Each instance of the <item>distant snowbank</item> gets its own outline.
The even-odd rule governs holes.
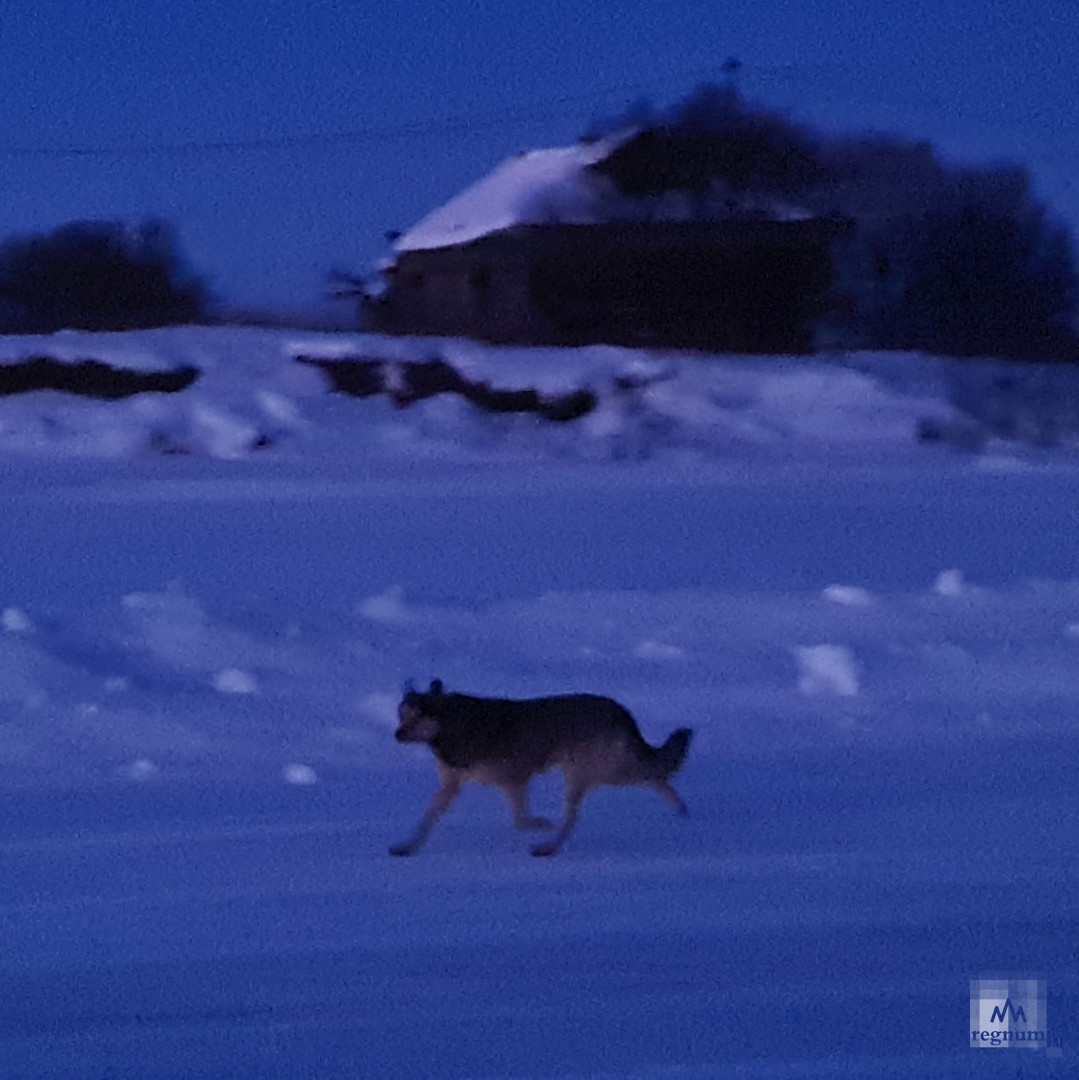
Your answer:
[[[980,450],[993,437],[1056,445],[1071,440],[1079,427],[1079,377],[1069,369],[870,353],[834,357],[720,357],[597,346],[575,349],[493,347],[459,339],[416,339],[333,333],[300,334],[287,330],[188,327],[118,334],[61,333],[47,337],[0,337],[0,371],[9,375],[0,394],[0,452],[60,456],[123,457],[169,453],[235,459],[257,453],[321,453],[379,459],[578,458],[585,460],[643,459],[670,454],[704,459],[749,455],[787,460],[806,456],[914,453],[920,441]],[[31,358],[49,357],[51,373],[64,364],[100,375],[105,367],[126,371],[130,389],[184,386],[178,393],[134,392],[124,400],[104,401],[47,390],[17,393]],[[352,356],[379,367],[384,386],[361,400],[335,395],[322,367],[345,367]],[[427,394],[394,393],[421,369],[451,375]],[[198,372],[189,385],[167,374]],[[513,403],[539,401],[532,412]],[[559,402],[573,405],[565,417]]]

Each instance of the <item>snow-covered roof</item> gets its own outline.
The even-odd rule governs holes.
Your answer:
[[[668,191],[665,202],[649,203],[646,216],[640,202],[623,200],[615,212],[618,194],[611,179],[591,167],[608,158],[617,149],[640,133],[633,127],[593,142],[521,153],[501,163],[493,171],[432,212],[396,240],[394,250],[398,253],[455,246],[519,225],[558,224],[593,224],[612,220],[612,212],[621,220],[700,220],[700,211],[686,203],[686,192]],[[810,211],[765,197],[739,194],[731,214],[785,221],[805,220],[814,216]]]
[[[588,224],[596,220],[598,195],[605,179],[587,167],[604,159],[633,132],[628,132],[609,138],[567,147],[535,150],[517,155],[503,162],[492,172],[422,219],[394,243],[397,252],[438,248],[464,243],[516,225],[554,223]]]

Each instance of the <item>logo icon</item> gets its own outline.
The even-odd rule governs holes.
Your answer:
[[[1018,976],[1012,975],[984,974],[970,981],[970,1048],[1013,1048],[1044,1049],[1048,1048],[1046,983],[1043,977],[1030,975]]]
[[[1020,1006],[1017,1008],[1012,1005],[1010,998],[1007,998],[1003,1006],[994,1006],[990,1018],[990,1022],[1004,1021],[1010,1019],[1017,1023],[1027,1024],[1024,1007]]]

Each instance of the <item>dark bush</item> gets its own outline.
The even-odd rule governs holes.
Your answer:
[[[1027,172],[1015,167],[958,168],[945,166],[928,145],[877,137],[832,148],[839,159],[834,174],[839,178],[832,195],[860,225],[851,242],[837,250],[840,292],[843,296],[847,339],[852,345],[930,351],[961,356],[985,355],[1037,359],[1074,355],[1072,323],[1079,295],[1073,247],[1069,234],[1034,197]]]
[[[406,407],[428,398],[444,394],[457,394],[487,413],[531,413],[549,421],[561,423],[578,419],[592,412],[597,407],[597,398],[591,390],[583,389],[547,396],[532,388],[513,390],[492,388],[486,381],[469,379],[447,362],[436,356],[425,360],[395,362],[372,357],[357,356],[334,359],[299,355],[296,362],[318,368],[324,372],[335,392],[357,397],[367,397],[384,392],[398,407]]]
[[[62,362],[48,356],[36,355],[11,363],[0,364],[0,398],[42,390],[56,390],[80,396],[105,400],[117,400],[145,393],[178,393],[192,385],[199,377],[199,369],[189,365],[170,370],[140,371],[119,367],[94,359]]]
[[[88,221],[68,224],[51,232],[15,238],[0,246],[0,329],[9,333],[44,333],[62,329],[121,330],[198,322],[210,317],[211,297],[204,282],[187,271],[170,226],[154,220],[135,226],[112,221]]]
[[[779,196],[820,184],[823,179],[817,139],[809,129],[778,113],[747,103],[735,87],[706,84],[664,114],[655,114],[640,105],[606,125],[611,132],[633,127],[641,129],[641,136],[618,148],[595,168],[611,178],[620,194],[632,197],[656,196],[673,189],[703,195],[711,191],[713,202],[697,200],[700,217],[713,217],[728,210],[722,201],[728,196]]]
[[[1075,324],[1079,285],[1071,236],[1034,196],[1027,171],[1013,166],[957,167],[944,163],[929,142],[872,134],[845,136],[823,134],[744,98],[733,84],[702,86],[682,102],[663,112],[642,105],[603,126],[609,132],[636,126],[642,133],[618,148],[596,168],[611,178],[619,197],[611,200],[611,219],[649,215],[664,192],[685,192],[695,217],[703,220],[746,212],[774,202],[851,220],[857,227],[834,246],[836,277],[826,331],[837,344],[855,347],[913,349],[963,356],[991,355],[1037,359],[1077,357]]]

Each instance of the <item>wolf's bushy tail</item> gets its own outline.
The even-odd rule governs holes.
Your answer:
[[[674,731],[667,739],[662,746],[655,750],[656,762],[663,779],[667,779],[679,770],[685,760],[693,735],[693,729],[681,728]]]

